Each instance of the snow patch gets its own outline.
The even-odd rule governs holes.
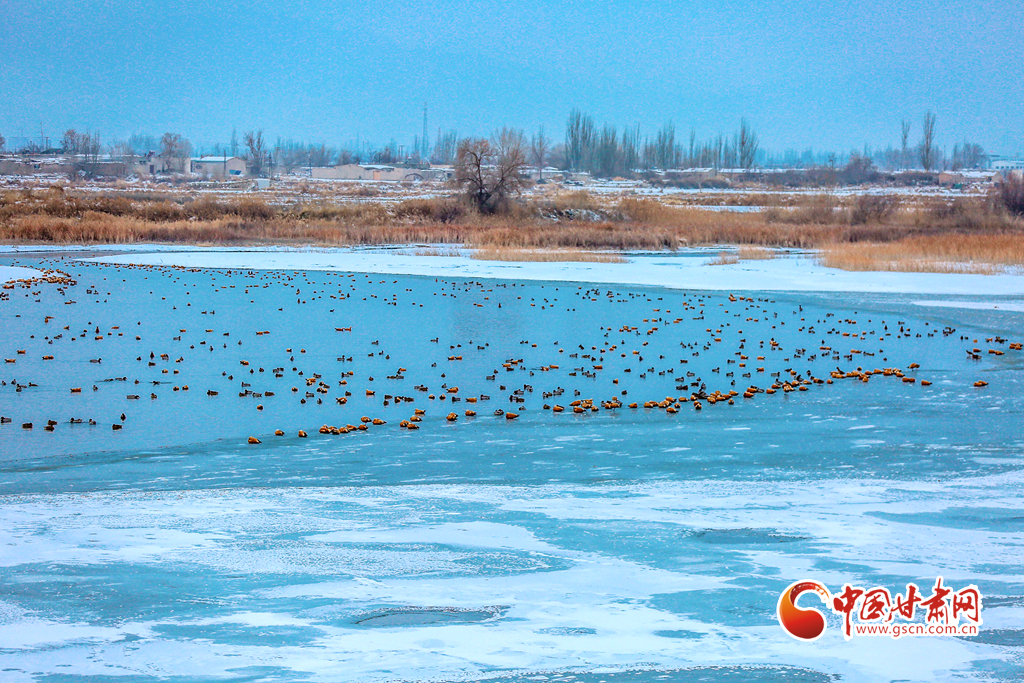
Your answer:
[[[949,273],[851,272],[827,268],[819,264],[814,256],[804,254],[760,261],[741,261],[737,264],[709,266],[700,259],[687,258],[689,251],[658,255],[630,255],[627,263],[553,262],[538,263],[520,262],[511,269],[508,263],[478,260],[463,256],[419,256],[379,250],[350,249],[287,250],[274,248],[241,250],[219,249],[166,250],[106,256],[87,260],[104,263],[231,269],[316,270],[438,277],[507,278],[512,270],[516,281],[554,281],[666,287],[676,289],[730,291],[807,291],[898,293],[917,294],[1024,295],[1024,274],[1008,273],[993,275]]]

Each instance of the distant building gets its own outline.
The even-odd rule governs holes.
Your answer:
[[[154,151],[142,156],[122,158],[109,155],[90,156],[86,155],[3,155],[0,159],[0,175],[30,175],[53,174],[85,175],[93,177],[122,177],[133,176],[144,177],[175,173],[186,173],[190,167],[189,160],[175,157],[167,158],[158,156]]]
[[[691,167],[693,168],[669,169],[663,171],[663,175],[679,178],[693,180],[705,180],[713,178],[719,175],[719,170],[711,167]]]
[[[991,169],[997,171],[1024,170],[1024,160],[1018,159],[1008,159],[996,158],[991,161]]]
[[[159,156],[154,152],[149,152],[148,154],[134,159],[128,166],[127,174],[141,176],[174,173],[182,173],[186,172],[186,159],[174,157],[165,157]]]
[[[313,167],[311,175],[312,179],[357,180],[390,181],[405,181],[424,180],[430,174],[428,169],[410,168],[397,165],[371,164],[347,164],[333,167]]]
[[[1003,174],[995,170],[963,170],[961,171],[945,171],[938,174],[938,183],[944,186],[990,184],[1002,182]]]
[[[198,174],[208,179],[222,181],[232,178],[240,178],[246,176],[246,164],[243,159],[233,156],[203,156],[190,158],[190,173]]]
[[[65,173],[71,168],[64,164],[64,159],[57,157],[27,156],[6,155],[0,159],[0,175],[31,175]]]

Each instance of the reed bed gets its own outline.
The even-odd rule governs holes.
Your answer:
[[[901,199],[873,195],[838,199],[832,195],[790,197],[759,212],[714,212],[697,206],[672,204],[672,198],[595,197],[584,191],[541,193],[514,203],[503,215],[480,215],[453,197],[410,198],[366,199],[356,194],[389,193],[389,189],[350,186],[332,187],[311,183],[305,191],[268,195],[272,198],[198,195],[168,186],[145,189],[111,187],[91,192],[61,187],[0,191],[0,241],[11,243],[100,244],[151,242],[193,244],[434,245],[456,245],[517,259],[541,260],[542,249],[558,252],[552,261],[587,254],[644,250],[669,250],[687,246],[737,245],[737,259],[771,259],[779,248],[823,249],[822,263],[846,269],[955,269],[966,263],[977,269],[1023,265],[1024,218],[1006,209],[996,193],[956,199],[930,198]],[[759,205],[766,205],[771,196],[737,195]]]
[[[415,250],[415,255],[420,256],[453,257],[458,257],[463,255],[462,250],[456,247],[426,247]]]
[[[740,259],[737,254],[722,251],[717,257],[716,257],[708,261],[706,265],[732,265],[738,263]]]
[[[628,259],[619,254],[576,250],[572,249],[536,250],[517,249],[504,247],[488,247],[474,250],[471,254],[471,258],[481,260],[519,262],[588,262],[611,263],[627,263]]]
[[[827,267],[853,271],[888,271],[952,273],[959,272],[988,274],[1002,272],[1009,268],[1024,266],[1024,236],[1017,234],[998,233],[965,235],[959,234],[921,235],[887,243],[865,242],[827,245],[820,253],[820,262]]]
[[[737,251],[737,255],[740,260],[768,260],[776,258],[777,252],[767,248],[749,245],[742,245]]]

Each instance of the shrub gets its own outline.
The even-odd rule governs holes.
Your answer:
[[[796,224],[830,224],[836,221],[836,210],[837,203],[833,195],[819,195],[811,199],[807,205],[797,208],[787,215],[783,214],[780,220]]]
[[[236,202],[231,208],[231,213],[241,218],[248,220],[268,220],[275,217],[276,213],[273,207],[269,206],[261,199],[249,197],[245,197]]]
[[[451,223],[456,221],[467,213],[466,206],[450,198],[431,198],[429,199],[414,199],[401,202],[395,207],[395,215],[399,218],[420,219],[443,223]]]
[[[932,207],[930,212],[934,220],[945,225],[959,230],[972,231],[982,229],[1003,227],[1006,222],[1006,215],[997,211],[994,203],[989,199],[966,198],[957,198],[951,202],[938,204]]]
[[[850,215],[850,222],[855,225],[876,222],[880,223],[889,219],[898,209],[900,202],[899,197],[894,195],[861,195],[856,197]]]
[[[181,220],[187,217],[185,211],[180,205],[164,200],[165,201],[150,202],[144,203],[141,208],[136,211],[136,216],[146,221],[157,222],[167,222]]]
[[[1006,178],[996,187],[996,199],[1011,215],[1018,216],[1024,216],[1024,174],[1017,172],[1010,172]]]

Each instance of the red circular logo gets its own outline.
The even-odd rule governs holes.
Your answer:
[[[781,594],[778,604],[777,613],[780,624],[792,637],[805,641],[814,641],[822,635],[826,627],[826,622],[823,614],[817,609],[802,609],[797,606],[797,600],[800,595],[808,591],[816,593],[825,605],[829,605],[830,593],[823,584],[815,581],[800,581],[791,585]]]

